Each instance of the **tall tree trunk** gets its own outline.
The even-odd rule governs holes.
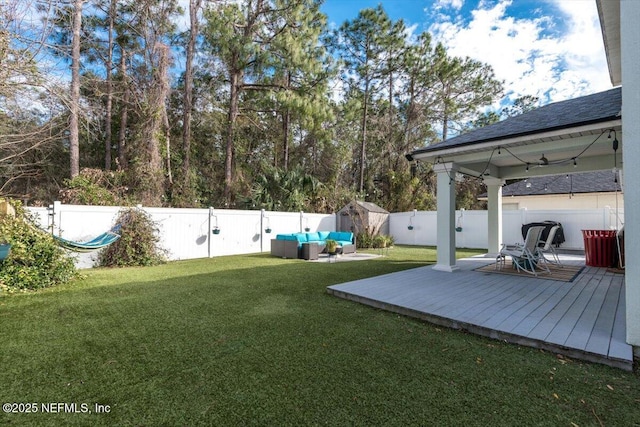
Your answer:
[[[288,170],[289,156],[289,130],[291,115],[289,108],[286,108],[283,114],[283,167],[286,172]]]
[[[113,94],[112,68],[113,66],[113,41],[114,25],[116,9],[116,0],[111,0],[109,12],[108,45],[108,49],[106,63],[106,81],[107,89],[105,129],[105,170],[110,170],[112,166],[112,152],[111,147],[112,141],[112,116]]]
[[[74,0],[73,7],[72,40],[72,59],[71,70],[72,74],[71,85],[70,120],[69,138],[70,140],[70,172],[71,178],[76,177],[79,173],[79,115],[80,93],[80,33],[82,25],[82,13],[84,0]]]
[[[173,187],[173,178],[171,162],[171,127],[168,118],[168,113],[166,107],[166,103],[163,103],[162,119],[163,123],[164,131],[166,154],[166,162],[167,176],[167,180],[169,187]]]
[[[442,140],[445,142],[448,136],[448,121],[449,123],[448,113],[446,110],[446,106],[445,109],[443,116],[442,135]]]
[[[197,15],[200,8],[202,0],[189,0],[190,32],[186,53],[185,82],[183,101],[184,106],[183,115],[183,131],[182,135],[183,143],[183,190],[186,191],[190,183],[189,179],[190,159],[191,122],[193,103],[193,58],[195,50],[195,45],[199,30],[199,25]]]
[[[169,90],[168,77],[169,47],[161,43],[157,43],[154,50],[154,55],[157,55],[157,63],[153,70],[151,84],[147,94],[147,109],[144,113],[147,119],[143,126],[142,131],[140,160],[136,166],[137,187],[142,203],[149,206],[162,206],[163,184],[164,179],[162,160],[160,152],[160,137],[164,122],[163,117],[165,105]]]
[[[364,99],[363,112],[361,122],[361,139],[360,168],[360,172],[359,191],[361,194],[364,190],[364,176],[366,156],[367,128],[368,103],[369,91],[370,82],[368,76],[365,83]]]
[[[225,207],[231,207],[233,203],[232,196],[232,187],[234,183],[234,134],[235,126],[239,112],[239,101],[240,93],[244,85],[244,74],[243,69],[239,67],[240,61],[240,53],[236,51],[233,53],[229,62],[230,78],[230,98],[227,125],[225,159],[225,182],[223,195],[225,203]],[[250,1],[247,13],[246,25],[244,25],[243,33],[245,39],[251,39],[255,29],[256,21],[263,11],[263,0],[257,0],[253,8]]]
[[[286,107],[283,117],[283,167],[286,172],[288,170],[289,156],[289,142],[290,138],[289,131],[291,116],[290,109]],[[291,85],[291,73],[287,71],[286,74],[286,81],[285,85],[288,91]]]
[[[388,134],[386,144],[386,153],[388,164],[388,168],[392,170],[392,164],[394,156],[393,153],[394,130],[393,126],[394,122],[393,99],[394,90],[393,83],[393,71],[389,71],[389,93],[388,100],[389,104],[388,119],[389,119],[388,126]]]
[[[232,202],[231,197],[233,181],[234,146],[234,134],[235,124],[239,111],[239,103],[240,83],[242,80],[242,72],[238,70],[232,70],[231,75],[229,111],[227,125],[226,143],[225,174],[224,199],[226,207],[230,207]]]
[[[127,168],[126,140],[128,121],[129,88],[128,87],[126,58],[127,54],[123,46],[121,48],[121,53],[120,72],[122,76],[123,94],[120,119],[120,127],[118,137],[118,169],[123,170]]]

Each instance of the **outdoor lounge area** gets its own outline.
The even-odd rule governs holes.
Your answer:
[[[459,270],[454,273],[438,271],[429,266],[412,269],[396,273],[329,286],[327,291],[335,296],[445,326],[517,344],[548,350],[566,356],[631,370],[633,366],[632,347],[626,343],[624,276],[606,268],[585,266],[571,281],[555,280],[551,277],[503,274],[491,265],[496,260],[480,257],[458,259]],[[559,255],[563,264],[580,268],[585,265],[584,255]]]
[[[333,240],[337,248],[332,250],[333,254],[350,254],[356,252],[356,246],[354,242],[354,236],[352,232],[332,231],[319,231],[317,232],[305,232],[285,234],[278,234],[275,239],[271,239],[271,255],[283,258],[296,258],[308,260],[318,260],[320,253],[327,253],[327,242]]]

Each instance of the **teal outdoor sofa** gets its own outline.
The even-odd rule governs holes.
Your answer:
[[[343,255],[356,252],[356,246],[354,242],[354,236],[352,232],[328,231],[319,231],[317,232],[308,232],[285,234],[278,234],[275,239],[271,239],[271,255],[283,258],[318,259],[318,254],[325,251],[326,244],[326,240],[331,239],[337,241],[341,247]]]

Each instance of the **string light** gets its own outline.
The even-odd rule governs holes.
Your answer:
[[[615,129],[605,129],[589,144],[578,154],[575,156],[564,159],[549,161],[543,153],[542,156],[534,165],[539,167],[565,164],[572,162],[574,168],[577,168],[577,159],[593,146],[605,133],[609,133],[607,139],[611,139],[611,135],[613,134],[612,146],[615,153],[619,147],[619,142],[617,138],[617,134]],[[493,149],[482,172],[477,176],[465,173],[461,174],[479,179],[491,174],[487,173],[493,157],[496,151],[500,156],[503,147],[507,153],[526,166],[524,171],[529,172],[531,163],[521,158],[509,150],[509,148],[499,146]],[[445,162],[442,156],[437,156],[434,164],[444,164]],[[450,183],[454,181],[445,165],[445,172],[449,175]],[[614,168],[617,169],[617,155],[614,153]],[[617,175],[615,179],[617,183]]]

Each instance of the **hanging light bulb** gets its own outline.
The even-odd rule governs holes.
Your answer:
[[[575,160],[577,160],[574,156],[573,161],[573,165],[575,169],[577,166],[577,161]]]

